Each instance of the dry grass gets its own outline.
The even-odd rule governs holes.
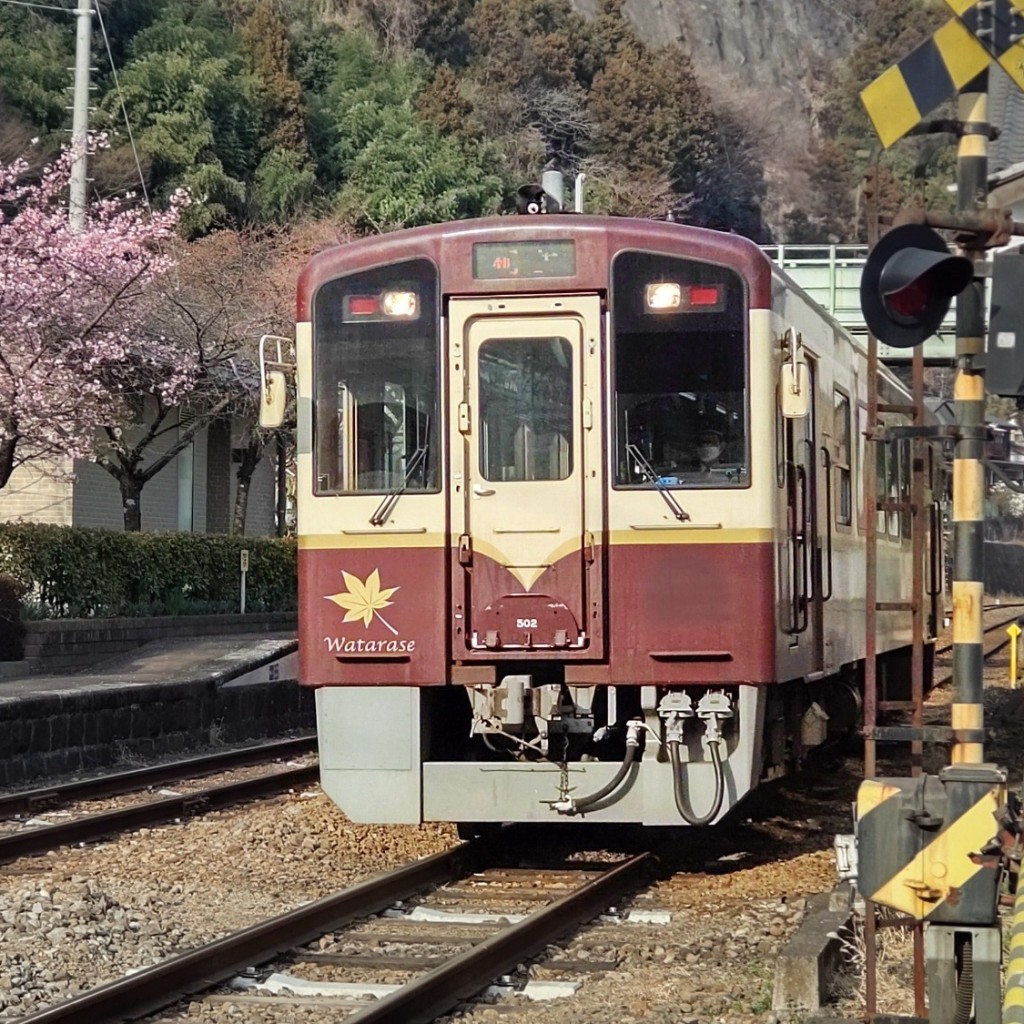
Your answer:
[[[879,925],[876,929],[876,999],[879,1012],[897,1015],[914,1013],[913,990],[913,934],[911,930],[886,924],[892,920],[892,914],[884,908],[879,908]],[[847,1016],[853,1016],[860,1013],[865,1004],[865,981],[866,947],[863,915],[858,913],[853,916],[850,927],[837,932],[843,964],[833,983],[832,997]]]

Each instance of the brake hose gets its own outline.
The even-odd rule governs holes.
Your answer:
[[[679,752],[680,740],[673,739],[668,742],[673,778],[673,788],[676,806],[683,819],[691,826],[701,826],[709,824],[719,813],[724,797],[724,773],[718,748],[718,740],[708,744],[715,775],[715,793],[711,809],[704,815],[698,818],[686,806],[686,801],[682,789],[682,776]]]

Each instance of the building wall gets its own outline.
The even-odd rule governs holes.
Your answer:
[[[230,425],[222,420],[210,424],[207,433],[207,469],[205,503],[206,532],[224,534],[229,533],[232,505],[232,467],[231,450],[232,446]]]
[[[75,465],[76,473],[73,508],[73,525],[112,529],[123,529],[124,518],[120,490],[116,480],[107,471],[92,463],[79,459]],[[174,459],[151,479],[143,488],[141,497],[142,513],[142,530],[147,531],[178,531],[178,460]],[[150,463],[171,447],[177,439],[176,428],[172,428],[152,443],[146,464]],[[129,428],[129,431],[139,432],[142,428]]]
[[[246,515],[246,534],[254,536],[275,535],[275,501],[277,448],[275,443],[270,443],[265,447],[263,457],[256,467],[250,486]],[[237,475],[238,463],[232,455],[230,487],[231,502],[229,510],[229,517],[233,518],[234,504],[237,493]],[[233,448],[239,448],[242,443],[242,433],[237,422],[233,429]]]
[[[73,485],[70,459],[47,465],[44,470],[37,466],[30,464],[18,466],[5,488],[0,489],[0,521],[23,521],[61,525],[72,525],[72,491]]]
[[[233,515],[237,483],[233,447],[241,446],[245,431],[240,423],[217,422],[197,432],[189,449],[172,459],[142,489],[142,530],[228,534]],[[121,530],[124,521],[120,491],[116,480],[105,470],[89,461],[67,462],[48,473],[31,466],[20,467],[0,494],[0,521],[25,521]],[[271,444],[254,474],[247,508],[246,531],[250,536],[274,535],[276,446]],[[151,460],[177,442],[177,429],[172,429],[154,445]]]
[[[192,512],[193,516],[192,531],[196,533],[207,533],[207,495],[209,464],[209,428],[205,428],[196,435],[193,445],[193,481]]]

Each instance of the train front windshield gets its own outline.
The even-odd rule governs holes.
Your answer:
[[[437,271],[427,260],[413,260],[325,282],[314,298],[315,454],[315,491],[319,494],[346,493],[384,493],[401,488],[410,491],[437,491],[440,482],[437,296]]]
[[[650,253],[628,252],[618,255],[613,266],[612,296],[614,348],[613,381],[616,427],[615,486],[646,488],[658,486],[705,488],[745,487],[749,485],[749,416],[745,290],[740,275],[722,266]]]

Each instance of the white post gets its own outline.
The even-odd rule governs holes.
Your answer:
[[[86,144],[88,129],[89,105],[89,83],[91,58],[92,0],[78,0],[77,13],[76,55],[74,75],[73,117],[71,141],[73,156],[70,184],[69,219],[73,231],[78,232],[84,230],[86,215],[87,175]]]
[[[249,565],[249,552],[246,548],[240,551],[240,569],[241,573],[240,584],[240,614],[245,614],[246,606],[246,578]]]

